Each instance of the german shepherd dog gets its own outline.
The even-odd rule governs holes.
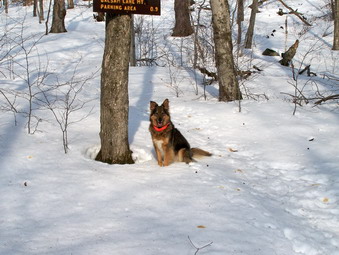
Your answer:
[[[178,129],[176,129],[171,121],[169,110],[169,100],[166,98],[160,107],[156,102],[150,101],[150,122],[149,131],[150,131],[159,166],[167,166],[175,161],[180,162],[184,162],[188,163],[194,161],[193,157],[194,158],[198,158],[204,156],[211,156],[212,154],[206,151],[202,150],[198,148],[190,148],[190,144],[188,142]]]

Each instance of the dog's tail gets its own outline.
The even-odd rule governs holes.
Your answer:
[[[191,148],[192,156],[194,158],[199,158],[208,156],[212,156],[213,155],[209,152],[203,150],[199,148]]]

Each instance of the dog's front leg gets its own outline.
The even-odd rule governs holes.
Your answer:
[[[154,146],[157,158],[158,164],[159,166],[163,166],[162,154],[158,147],[155,145]]]
[[[167,144],[166,143],[163,147],[164,151],[164,166],[166,166],[170,165],[173,161],[174,157],[174,153],[172,148]]]

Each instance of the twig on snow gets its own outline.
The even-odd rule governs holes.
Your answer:
[[[188,238],[190,242],[190,243],[196,250],[194,254],[194,255],[198,254],[199,251],[203,249],[212,245],[214,243],[212,242],[211,242],[205,245],[200,247],[196,247],[196,246],[192,241],[190,238],[190,236],[188,236]]]

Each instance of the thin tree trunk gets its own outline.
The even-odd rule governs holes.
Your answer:
[[[65,19],[66,14],[65,1],[63,0],[54,0],[53,11],[53,15],[52,26],[50,32],[51,33],[60,33],[67,32],[64,21]]]
[[[258,11],[258,0],[253,0],[252,7],[252,8],[249,25],[248,30],[246,34],[245,41],[245,48],[249,49],[252,48],[252,43],[253,39],[254,29],[255,24],[256,14]]]
[[[230,19],[229,5],[227,0],[210,0],[211,4],[212,12],[212,19],[214,36],[215,50],[216,51],[215,56],[218,74],[219,82],[219,101],[229,101],[238,100],[242,99],[241,93],[239,87],[234,64],[232,39]]]
[[[191,24],[190,19],[189,7],[190,5],[190,0],[175,0],[175,8],[174,6],[175,14],[175,26],[173,30],[172,36],[177,37],[185,37],[191,35],[194,31]]]
[[[8,4],[9,0],[4,0],[5,13],[8,14],[8,8],[9,2]]]
[[[45,30],[45,35],[48,35],[48,26],[50,14],[52,2],[52,0],[50,0],[49,5],[48,11],[47,14],[47,18],[45,22],[46,32]]]
[[[237,41],[238,49],[241,43],[242,33],[242,23],[244,20],[244,0],[238,0],[237,4],[238,4],[237,18],[238,32]]]
[[[339,0],[335,0],[334,7],[334,32],[333,45],[332,50],[339,50]]]
[[[39,4],[39,22],[41,23],[44,19],[44,9],[43,0],[38,0]]]
[[[125,164],[134,163],[131,154],[128,141],[128,114],[129,110],[128,87],[129,58],[131,39],[131,19],[130,15],[118,15],[106,13],[106,34],[104,54],[102,63],[101,86],[101,111],[100,116],[101,128],[100,130],[101,150],[95,159],[110,164]]]
[[[38,0],[34,0],[33,3],[33,17],[37,17],[37,12]]]
[[[67,9],[74,9],[74,1],[72,0],[67,0],[68,6],[67,4]]]

